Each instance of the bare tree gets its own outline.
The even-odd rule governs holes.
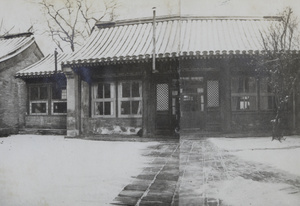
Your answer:
[[[5,20],[1,19],[0,26],[0,36],[4,36],[10,33],[14,28],[14,26],[13,26],[9,29],[5,29],[4,21]]]
[[[268,29],[268,30],[261,33],[262,44],[264,48],[264,55],[260,56],[258,61],[259,65],[258,74],[267,76],[269,86],[274,94],[276,114],[275,119],[272,120],[273,128],[272,140],[276,139],[280,141],[283,139],[283,129],[287,123],[286,115],[288,111],[288,108],[292,99],[295,86],[296,83],[299,78],[299,58],[295,49],[299,50],[299,35],[297,18],[294,16],[291,8],[286,8],[280,15],[279,21],[274,21]]]
[[[61,4],[55,4],[50,2],[50,0],[43,0],[40,3],[46,14],[48,27],[49,28],[48,32],[52,39],[62,52],[63,50],[63,44],[67,43],[72,51],[75,51],[75,45],[81,45],[85,38],[91,34],[92,28],[96,22],[102,20],[103,18],[107,18],[113,21],[116,16],[115,12],[118,6],[116,0],[103,1],[103,9],[93,6],[93,1],[83,0],[65,0],[58,2]]]

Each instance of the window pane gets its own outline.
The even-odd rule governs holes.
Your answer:
[[[239,78],[237,77],[232,77],[231,86],[231,92],[234,93],[238,93],[239,87]]]
[[[38,87],[33,87],[31,88],[30,89],[30,100],[38,100]]]
[[[62,89],[61,92],[61,99],[67,99],[67,90],[66,89]]]
[[[32,109],[32,113],[46,113],[46,103],[31,103]]]
[[[47,87],[40,87],[40,99],[48,99],[48,92]]]
[[[122,101],[121,104],[121,114],[128,114],[129,116],[130,112],[130,101]]]
[[[270,110],[274,108],[274,97],[272,96],[261,96],[260,103],[260,109],[263,110]]]
[[[271,93],[271,91],[272,93],[271,88],[268,83],[267,79],[261,79],[260,84],[260,92],[263,93]]]
[[[256,110],[256,97],[254,96],[242,96],[238,97],[232,97],[232,109],[233,111],[240,110]]]
[[[122,97],[130,97],[130,83],[122,83]]]
[[[103,98],[111,98],[111,95],[110,84],[104,84],[104,89],[105,97]]]
[[[103,98],[104,97],[103,92],[103,84],[99,83],[98,85],[96,98]]]
[[[95,105],[95,115],[103,115],[103,102],[96,102]]]
[[[167,84],[157,84],[156,89],[157,93],[156,94],[156,98],[157,106],[156,104],[157,111],[165,111],[169,110],[169,85]]]
[[[141,101],[132,101],[132,114],[141,114]]]
[[[132,97],[140,97],[141,96],[139,90],[139,84],[140,86],[139,82],[133,82],[132,85]]]
[[[67,113],[67,103],[65,102],[56,102],[54,103],[53,104],[53,112],[56,113]]]
[[[104,105],[105,105],[104,108],[104,115],[111,115],[111,102],[105,102]]]
[[[231,107],[232,111],[234,111],[239,110],[239,106],[238,99],[240,97],[232,97],[231,102]]]
[[[219,107],[219,82],[217,81],[207,81],[207,106],[210,107]]]
[[[256,93],[256,79],[253,77],[248,77],[247,80],[247,85],[246,83],[247,88],[246,88],[245,92],[254,93]]]
[[[52,99],[61,99],[61,89],[55,86],[53,86],[52,89]]]

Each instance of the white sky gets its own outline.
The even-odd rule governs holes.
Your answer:
[[[296,15],[300,16],[300,0],[180,0],[117,0],[120,6],[117,11],[118,19],[136,18],[152,16],[152,7],[157,7],[157,16],[175,14],[205,16],[265,16],[276,15],[286,7],[288,6],[292,7]],[[13,28],[13,32],[23,32],[28,30],[31,25],[34,25],[36,39],[40,47],[45,54],[52,52],[55,48],[54,44],[50,44],[51,40],[44,32],[46,28],[44,16],[38,2],[41,0],[0,0],[0,23],[3,18],[3,27],[7,29]],[[57,2],[62,0],[51,0]],[[92,0],[96,2],[102,0]]]

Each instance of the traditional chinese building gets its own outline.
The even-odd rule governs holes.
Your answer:
[[[18,34],[13,34],[2,36],[0,36],[0,105],[0,136],[18,132],[19,128],[23,127],[25,123],[26,103],[26,96],[25,83],[19,79],[15,79],[14,76],[16,72],[21,70],[37,61],[43,57],[42,53],[35,41],[32,33],[20,33]]]
[[[98,23],[84,46],[69,57],[62,60],[62,71],[66,78],[60,94],[66,94],[67,110],[63,109],[66,121],[60,124],[67,128],[67,136],[107,134],[140,134],[144,136],[163,135],[172,135],[178,130],[191,130],[203,132],[232,132],[270,130],[271,126],[270,120],[274,118],[274,98],[268,85],[265,76],[258,76],[255,71],[254,57],[262,54],[262,43],[261,34],[266,31],[271,22],[279,20],[275,18],[265,17],[157,17],[155,25],[155,35],[153,35],[153,18]],[[49,96],[45,102],[40,102],[42,93],[33,97],[30,83],[29,85],[28,115],[27,119],[37,119],[34,108],[43,104],[43,114],[48,115],[55,115],[54,99]],[[300,118],[295,95],[293,103],[288,109],[290,115],[287,120],[290,128],[299,128]],[[24,77],[26,72],[22,71],[17,74]],[[56,91],[49,86],[46,92]],[[35,73],[31,72],[32,78],[39,77]],[[51,74],[48,78],[53,79],[53,68]],[[153,64],[153,53],[155,53],[155,60]],[[53,125],[57,123],[51,121]]]

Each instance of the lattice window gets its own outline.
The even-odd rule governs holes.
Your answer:
[[[157,111],[164,111],[169,110],[169,88],[168,84],[157,84],[156,88],[157,92],[156,98],[157,104]]]
[[[210,80],[212,81],[207,81],[207,106],[210,107],[219,107],[219,83],[218,81],[214,81]]]

